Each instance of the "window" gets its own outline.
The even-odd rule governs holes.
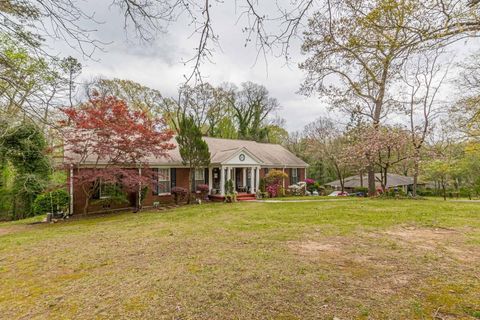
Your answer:
[[[203,182],[205,179],[205,170],[203,169],[196,169],[195,172],[195,180],[198,181],[202,180]]]
[[[202,169],[195,169],[195,188],[200,184],[205,184],[205,171],[202,167]]]
[[[100,180],[98,188],[98,198],[96,199],[105,199],[114,197],[118,196],[122,192],[118,184],[113,182],[106,182],[101,179]]]
[[[163,194],[167,194],[171,192],[170,171],[170,169],[159,168],[158,171],[158,193],[159,195]]]
[[[299,182],[298,172],[298,168],[292,168],[291,171],[291,184],[295,184]]]

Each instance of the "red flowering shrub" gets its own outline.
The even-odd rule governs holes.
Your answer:
[[[277,197],[279,194],[282,187],[283,189],[283,182],[285,178],[288,178],[288,175],[282,171],[278,170],[270,170],[265,178],[266,187],[266,191],[269,195],[271,197]]]
[[[185,200],[188,193],[188,191],[186,188],[180,187],[174,187],[173,189],[172,187],[171,194],[172,194],[174,198],[175,204],[179,204],[181,202]]]

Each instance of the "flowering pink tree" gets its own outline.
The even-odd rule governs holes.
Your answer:
[[[139,191],[140,186],[147,186],[151,184],[151,175],[145,174],[148,167],[148,157],[166,157],[168,150],[175,148],[170,141],[173,134],[166,126],[162,119],[153,118],[144,112],[130,110],[124,101],[120,100],[113,96],[103,97],[94,96],[93,98],[77,107],[70,107],[61,109],[66,118],[60,122],[64,143],[64,153],[67,164],[75,165],[76,173],[73,178],[81,187],[86,197],[84,208],[85,214],[89,204],[89,200],[100,186],[100,182],[110,184],[120,185],[124,191]],[[143,174],[139,173],[139,168],[144,170]]]
[[[411,152],[409,145],[409,134],[403,128],[383,126],[378,128],[369,127],[360,129],[354,140],[343,152],[343,157],[344,161],[349,162],[352,166],[356,166],[360,171],[368,169],[369,164],[374,163],[378,168],[380,172],[380,178],[377,178],[385,192],[387,183],[389,170],[396,165],[410,158]]]

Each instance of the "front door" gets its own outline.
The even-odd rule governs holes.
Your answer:
[[[242,183],[243,182],[242,178],[243,180],[242,172],[242,168],[235,168],[235,187],[237,191],[241,191],[238,189],[244,187]]]

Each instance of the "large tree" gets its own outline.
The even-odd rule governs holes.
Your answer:
[[[278,101],[275,98],[271,97],[267,89],[262,85],[256,84],[252,82],[242,83],[242,90],[238,91],[233,86],[230,90],[229,100],[238,129],[239,138],[258,141],[267,141],[268,133],[269,116],[272,116],[274,112],[280,108]]]
[[[478,29],[477,13],[464,2],[452,1],[442,1],[441,6],[435,1],[405,0],[398,1],[388,0],[327,0],[326,8],[315,13],[309,22],[302,50],[310,56],[299,66],[307,72],[307,78],[302,87],[303,92],[308,93],[315,92],[330,99],[333,105],[347,112],[360,114],[369,119],[372,126],[378,128],[381,122],[396,105],[392,90],[398,78],[398,73],[406,61],[414,54],[437,47],[441,47],[466,36],[474,35]],[[374,195],[375,189],[374,166],[372,162],[368,167],[369,193]]]
[[[100,77],[88,82],[84,83],[84,93],[87,97],[98,96],[104,97],[113,96],[126,102],[130,109],[143,112],[151,116],[156,117],[164,116],[167,110],[164,106],[163,97],[160,91],[130,80],[120,79],[116,78],[110,79]]]
[[[141,187],[151,185],[150,175],[144,173],[148,168],[148,157],[166,157],[169,150],[175,147],[171,142],[173,134],[171,130],[167,129],[162,119],[152,117],[145,112],[135,111],[130,110],[124,101],[112,96],[105,97],[94,97],[78,106],[64,108],[62,111],[67,119],[61,121],[66,163],[73,165],[75,169],[74,180],[82,189],[86,198],[84,213],[88,210],[90,200],[102,183],[121,186],[122,191],[138,192],[139,197]],[[138,170],[144,170],[143,174]]]

